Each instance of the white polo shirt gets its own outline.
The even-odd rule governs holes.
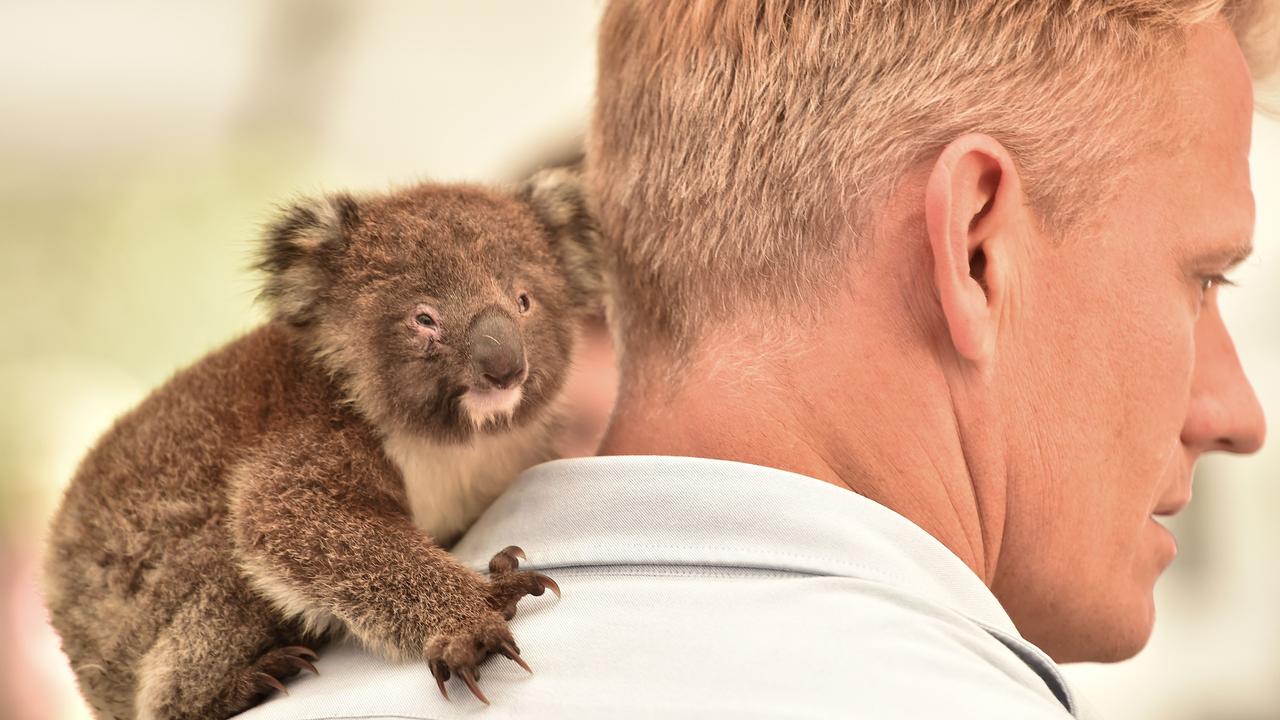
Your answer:
[[[481,666],[478,681],[493,705],[485,708],[456,677],[447,684],[452,702],[441,698],[425,663],[387,664],[347,642],[320,651],[319,676],[304,675],[288,683],[290,696],[273,698],[239,717],[248,720],[515,718],[1013,718],[1025,720],[1084,717],[1078,701],[1051,659],[1021,637],[990,590],[957,556],[911,521],[859,495],[803,475],[735,462],[678,457],[640,456],[559,460],[531,468],[487,511],[453,550],[467,565],[483,570],[492,554],[512,543],[527,551],[530,567],[554,577],[564,594],[524,599],[511,626],[523,655],[536,671],[532,677],[506,658],[494,657]]]

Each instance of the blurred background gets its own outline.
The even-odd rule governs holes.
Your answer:
[[[602,2],[577,0],[439,2],[298,0],[246,2],[7,0],[0,7],[0,458],[0,720],[88,719],[42,607],[34,580],[46,521],[81,456],[109,423],[177,369],[262,320],[249,263],[254,239],[275,205],[297,195],[342,188],[375,191],[421,179],[505,182],[575,153],[589,111],[594,72],[594,31]],[[1156,588],[1160,618],[1150,647],[1132,661],[1112,666],[1072,665],[1067,671],[1105,718],[1221,720],[1280,718],[1280,442],[1275,440],[1252,458],[1210,457],[1199,465],[1194,504],[1175,521],[1181,555]],[[1221,301],[1241,354],[1274,427],[1280,416],[1280,122],[1257,118],[1253,159],[1258,212],[1257,250]],[[586,449],[613,396],[608,344],[602,335],[586,346],[573,387],[584,420],[568,452]]]

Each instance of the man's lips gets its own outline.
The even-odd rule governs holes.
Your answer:
[[[1190,502],[1192,489],[1190,479],[1187,477],[1186,481],[1173,488],[1169,489],[1165,496],[1161,498],[1149,517],[1152,524],[1156,526],[1166,541],[1170,554],[1170,559],[1177,554],[1177,542],[1173,533],[1159,521],[1159,517],[1172,517],[1182,510]]]

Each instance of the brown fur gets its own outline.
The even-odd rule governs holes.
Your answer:
[[[501,609],[532,589],[528,572],[488,580],[458,565],[424,530],[465,500],[472,516],[523,466],[547,458],[556,397],[567,369],[576,324],[592,312],[599,281],[587,251],[593,236],[573,176],[542,176],[516,196],[474,187],[424,185],[389,195],[358,200],[342,195],[293,207],[269,230],[262,262],[274,320],[182,371],[114,425],[83,461],[53,522],[46,571],[47,604],[84,695],[101,718],[210,718],[231,716],[258,701],[265,689],[253,674],[289,675],[278,649],[347,632],[389,658],[424,658],[429,643],[509,638]],[[511,319],[527,356],[528,376],[515,412],[479,423],[469,420],[458,399],[478,379],[466,328],[482,311]],[[402,470],[383,447],[392,436],[421,450],[430,477],[430,457],[445,456],[457,473],[486,467],[467,454],[484,441],[488,453],[517,437],[500,477],[428,493],[440,504],[412,513]],[[440,314],[441,342],[426,347],[412,319],[415,305],[425,300]],[[514,299],[521,290],[533,295],[532,309],[522,314]]]

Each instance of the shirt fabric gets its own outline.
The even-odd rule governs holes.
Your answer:
[[[520,568],[544,571],[563,588],[560,601],[550,593],[522,600],[511,627],[533,676],[499,655],[480,666],[479,684],[493,705],[485,708],[455,676],[448,684],[451,701],[442,699],[424,662],[389,664],[347,641],[320,651],[319,676],[304,675],[287,683],[290,690],[241,715],[242,720],[517,718],[1016,718],[1028,720],[1086,717],[1054,662],[1022,637],[989,589],[957,556],[911,521],[863,496],[803,475],[738,462],[662,456],[562,459],[530,468],[469,530],[452,552],[467,565],[483,572],[491,555],[508,545],[519,545],[529,556]]]

